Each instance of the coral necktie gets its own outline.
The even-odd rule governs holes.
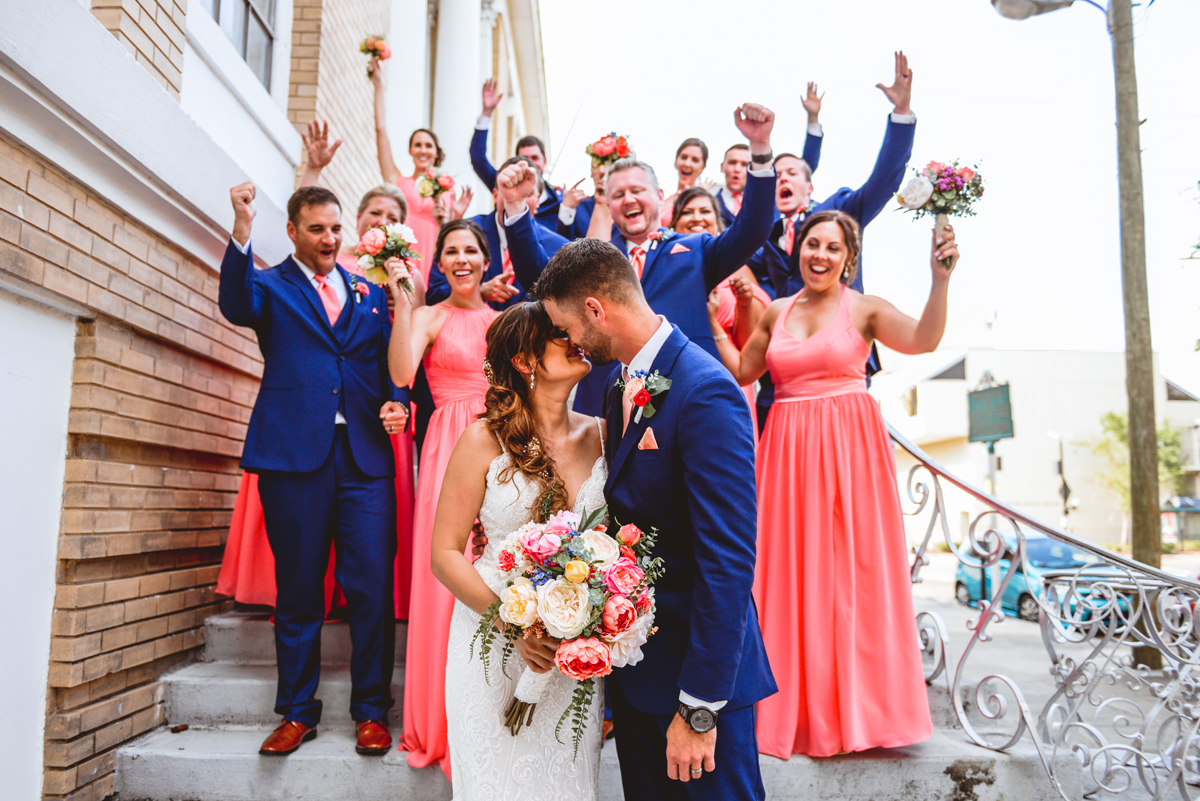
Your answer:
[[[742,200],[743,192],[731,192],[731,197],[732,201],[730,210],[735,217],[740,211],[742,204]]]
[[[324,306],[329,319],[330,325],[335,325],[341,311],[341,307],[333,287],[328,284],[326,276],[316,274],[315,279],[318,285],[318,292]]]
[[[794,247],[795,227],[795,221],[789,218],[785,223],[784,242],[784,248],[787,254],[791,255]]]
[[[642,277],[645,261],[646,252],[641,246],[635,246],[630,252],[630,260],[640,281]]]

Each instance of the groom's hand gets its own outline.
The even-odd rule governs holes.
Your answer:
[[[548,636],[543,637],[519,637],[516,641],[515,650],[529,666],[532,671],[539,674],[543,674],[549,671],[554,665],[554,658],[560,641]]]
[[[667,743],[666,754],[668,778],[684,782],[702,779],[704,774],[696,775],[693,771],[712,772],[715,768],[715,746],[717,735],[716,727],[702,734],[693,731],[677,713],[670,724],[666,734]]]

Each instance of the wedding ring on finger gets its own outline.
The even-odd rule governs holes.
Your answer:
[[[693,777],[698,777],[703,775],[703,769],[693,769],[689,771]]]

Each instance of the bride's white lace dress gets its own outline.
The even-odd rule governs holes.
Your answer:
[[[472,660],[469,645],[481,617],[456,600],[450,627],[445,693],[454,801],[533,801],[567,799],[586,801],[597,798],[602,716],[603,680],[599,680],[577,759],[574,755],[570,724],[563,724],[561,744],[555,736],[555,726],[569,703],[576,683],[557,673],[534,715],[533,724],[522,729],[514,738],[503,724],[503,716],[525,665],[515,653],[507,661],[507,678],[501,670],[498,651],[494,651],[489,675],[486,681],[477,645]],[[498,595],[504,584],[495,566],[498,549],[509,533],[534,519],[531,510],[537,492],[525,475],[517,471],[506,483],[498,479],[511,460],[504,453],[491,463],[479,518],[490,541],[475,566],[483,579]],[[604,504],[603,488],[608,474],[603,453],[577,494],[574,511],[595,510]]]

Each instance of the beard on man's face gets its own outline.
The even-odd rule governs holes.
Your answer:
[[[611,338],[604,335],[592,326],[589,322],[585,321],[580,339],[574,344],[586,351],[588,359],[596,366],[611,364],[615,358],[612,353],[612,347]]]

